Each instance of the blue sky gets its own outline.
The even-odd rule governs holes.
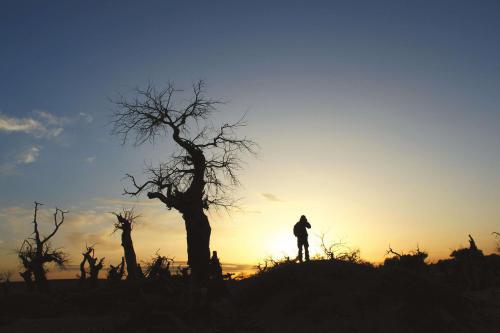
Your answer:
[[[273,233],[280,233],[302,212],[309,212],[326,229],[333,228],[335,237],[346,237],[375,259],[382,256],[389,237],[406,246],[409,241],[425,243],[436,224],[443,230],[458,230],[452,236],[430,239],[427,246],[444,256],[450,247],[461,245],[473,224],[488,247],[488,234],[499,226],[498,196],[500,181],[500,94],[500,3],[496,1],[213,1],[209,2],[135,1],[3,1],[0,10],[0,209],[11,212],[14,207],[30,210],[34,199],[50,206],[72,207],[76,215],[107,213],[94,208],[97,198],[120,200],[125,172],[140,174],[144,160],[158,160],[170,150],[169,142],[137,148],[122,145],[108,133],[113,96],[151,82],[161,86],[171,80],[184,89],[199,78],[208,81],[208,95],[229,101],[216,120],[237,119],[246,112],[249,125],[244,131],[261,145],[260,158],[250,161],[241,177],[246,186],[240,190],[250,210],[259,211],[258,221],[274,220]],[[249,214],[234,215],[232,224],[224,224],[235,244],[256,217]],[[257,234],[250,244],[264,249],[254,255],[230,258],[248,262],[281,248],[259,243]],[[381,236],[379,242],[365,239],[361,230],[397,230],[395,237]],[[6,252],[17,240],[4,219],[2,242]],[[82,228],[82,239],[105,227]],[[269,192],[280,200],[269,201]],[[269,233],[264,223],[262,233]]]

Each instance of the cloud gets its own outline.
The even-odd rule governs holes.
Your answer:
[[[16,170],[17,166],[22,165],[34,163],[38,158],[40,153],[41,147],[39,146],[32,146],[17,154],[14,158],[9,161],[0,164],[0,175],[11,175],[18,174],[20,173]]]
[[[74,232],[67,235],[65,239],[67,243],[73,245],[70,247],[77,249],[83,248],[84,244],[91,245],[95,245],[99,250],[106,251],[117,251],[121,249],[120,242],[110,237],[112,230],[101,230],[100,232],[94,233]]]
[[[33,113],[41,120],[46,124],[49,125],[62,126],[67,124],[71,122],[70,118],[64,117],[60,117],[52,114],[46,111],[40,110],[34,110]]]
[[[16,118],[5,116],[7,115],[0,114],[0,130],[8,132],[30,132],[38,130],[42,127],[41,123],[31,118]]]
[[[33,146],[19,154],[17,161],[16,159],[16,164],[29,164],[35,162],[39,155],[40,149],[40,148],[36,146]]]
[[[16,133],[28,135],[36,139],[42,139],[53,140],[63,145],[67,144],[62,141],[61,135],[65,127],[79,122],[92,123],[93,117],[89,114],[81,112],[71,117],[63,116],[59,116],[43,110],[34,110],[29,117],[15,117],[4,114],[0,111],[0,133],[8,133],[6,134]],[[33,163],[38,159],[40,152],[40,147],[35,145],[19,153],[4,154],[0,160],[0,175],[14,175],[19,173],[16,167],[23,164],[29,164]],[[84,161],[90,164],[95,161],[95,156],[86,157]]]
[[[262,196],[268,200],[272,202],[282,202],[282,200],[280,199],[275,195],[271,193],[261,193]]]
[[[84,160],[86,163],[91,164],[95,161],[96,157],[97,156],[88,156],[90,157],[86,157]]]
[[[63,131],[62,124],[66,121],[45,111],[34,111],[35,117],[19,118],[11,117],[0,113],[0,132],[13,133],[22,133],[30,135],[36,138],[43,138],[52,139],[58,137]]]
[[[40,110],[34,110],[31,117],[18,118],[6,115],[0,112],[0,132],[13,133],[22,133],[30,135],[37,138],[53,139],[59,137],[64,130],[64,127],[78,122],[93,123],[93,117],[89,114],[81,112],[77,115],[72,117],[58,116],[46,111]]]
[[[79,115],[79,117],[83,119],[86,123],[90,123],[89,124],[93,122],[93,119],[92,115],[86,113],[80,112]]]

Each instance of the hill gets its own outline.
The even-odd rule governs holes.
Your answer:
[[[500,326],[500,288],[494,287],[479,291],[465,292],[435,280],[432,274],[412,271],[401,267],[382,267],[376,268],[368,264],[326,260],[319,260],[301,264],[283,263],[244,281],[237,293],[237,299],[242,311],[253,325],[254,331],[278,332],[467,332],[492,332]]]
[[[0,296],[0,332],[7,332],[262,332],[459,332],[493,332],[500,327],[500,287],[496,280],[480,289],[470,288],[459,283],[450,283],[449,276],[438,273],[440,265],[426,265],[422,268],[412,269],[393,261],[389,264],[377,267],[368,263],[329,259],[298,263],[286,260],[261,269],[259,273],[245,279],[225,281],[227,289],[212,288],[207,292],[209,301],[203,308],[190,308],[189,284],[178,275],[163,281],[146,281],[133,285],[125,281],[115,284],[101,280],[96,288],[81,288],[76,280],[52,281],[52,292],[47,295],[25,292],[22,283],[13,283],[10,291]],[[446,265],[446,270],[455,261]]]

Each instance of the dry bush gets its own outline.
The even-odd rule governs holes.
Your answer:
[[[171,275],[170,270],[170,266],[174,263],[174,259],[163,256],[159,254],[159,251],[157,251],[151,260],[145,264],[146,266],[145,275],[147,279],[154,280],[162,280],[164,281],[170,279]]]
[[[468,290],[477,290],[492,287],[496,287],[500,286],[500,255],[494,254],[484,255],[482,250],[478,248],[473,238],[469,234],[469,247],[460,248],[452,251],[450,255],[450,259],[439,260],[435,265],[439,274],[443,277],[446,282],[451,283]]]
[[[263,260],[263,263],[258,263],[256,267],[257,269],[257,274],[260,274],[265,273],[277,267],[284,265],[288,265],[296,263],[296,261],[291,259],[289,256],[285,256],[281,259],[275,259],[271,256],[268,257]]]
[[[316,259],[323,260],[330,260],[345,261],[353,263],[361,263],[363,262],[360,256],[360,249],[353,249],[349,247],[341,240],[328,244],[325,241],[325,234],[320,235],[320,246],[323,254],[316,256]]]
[[[400,267],[412,270],[419,270],[423,269],[427,267],[427,263],[425,261],[428,256],[428,253],[420,250],[418,246],[417,246],[416,250],[411,251],[408,253],[399,253],[393,250],[389,244],[389,249],[387,250],[386,255],[392,255],[392,257],[384,259],[384,267]]]
[[[468,289],[473,289],[475,290],[480,289],[490,283],[486,280],[490,280],[489,268],[485,264],[485,257],[482,251],[478,248],[474,239],[469,235],[469,248],[460,248],[453,251],[449,256],[455,259],[452,263],[452,273],[454,276],[455,280]]]

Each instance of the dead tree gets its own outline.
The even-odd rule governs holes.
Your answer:
[[[81,284],[83,284],[87,278],[87,272],[85,268],[85,263],[87,262],[87,258],[86,254],[90,251],[88,247],[86,245],[86,251],[83,253],[82,254],[83,258],[81,262],[80,263],[80,276],[77,275]]]
[[[469,239],[469,245],[470,243],[469,247],[471,251],[478,251],[477,245],[476,245],[475,241],[471,235],[470,234],[468,235]]]
[[[203,80],[193,85],[192,97],[179,103],[174,102],[178,90],[170,83],[166,89],[158,90],[150,85],[145,90],[137,89],[134,97],[130,99],[123,97],[116,101],[117,109],[114,114],[114,125],[112,133],[121,137],[124,144],[131,136],[136,146],[149,142],[153,142],[163,136],[167,137],[174,143],[178,150],[165,161],[146,169],[146,181],[137,183],[135,176],[127,175],[133,186],[132,190],[125,189],[125,194],[135,196],[145,193],[149,199],[158,199],[169,209],[173,208],[182,214],[186,229],[188,261],[191,271],[192,290],[196,293],[207,286],[210,254],[210,242],[211,228],[205,212],[209,207],[218,207],[231,208],[235,202],[230,193],[233,188],[239,184],[236,172],[241,168],[240,153],[254,153],[255,143],[249,139],[236,137],[235,131],[246,124],[243,120],[214,127],[208,120],[222,102],[205,97]]]
[[[148,263],[146,267],[145,276],[150,280],[156,280],[167,281],[171,276],[170,270],[170,266],[174,261],[174,260],[165,256],[162,256],[157,252],[150,263]]]
[[[23,279],[25,283],[26,287],[28,291],[33,291],[35,287],[31,270],[26,269],[24,272],[21,272],[19,273],[20,275]]]
[[[25,271],[20,273],[23,278],[28,284],[34,279],[37,289],[42,292],[47,292],[49,288],[46,276],[46,264],[53,263],[59,267],[64,268],[67,258],[66,254],[61,250],[52,248],[50,240],[57,232],[64,221],[66,212],[56,207],[53,215],[54,223],[54,228],[51,233],[44,237],[40,235],[39,227],[37,219],[38,207],[42,204],[35,202],[34,220],[33,221],[34,227],[33,236],[24,240],[18,252],[18,256]]]
[[[82,286],[86,280],[86,271],[85,266],[87,259],[86,254],[87,252],[83,253],[82,252],[83,258],[79,266],[80,268],[80,272],[79,276],[77,274],[77,278],[78,276],[79,278],[79,282]],[[87,251],[89,251],[88,247],[87,246]]]
[[[132,229],[135,222],[139,215],[135,215],[132,209],[130,210],[124,210],[120,213],[112,213],[116,216],[117,220],[114,225],[114,231],[121,230],[121,244],[124,250],[124,255],[127,268],[127,280],[135,280],[141,275],[138,271],[138,267],[137,260],[135,252],[131,235]]]
[[[99,271],[103,268],[103,263],[105,258],[98,259],[95,255],[95,251],[94,246],[86,246],[86,251],[82,253],[83,259],[80,265],[81,274],[80,281],[85,282],[86,278],[85,262],[87,262],[89,267],[89,276],[88,281],[89,279],[91,285],[93,286],[97,285]]]
[[[111,263],[109,268],[108,269],[108,275],[107,277],[110,282],[115,283],[119,282],[123,277],[124,273],[124,269],[125,262],[124,257],[121,258],[121,262],[119,265],[115,266],[114,267]]]

